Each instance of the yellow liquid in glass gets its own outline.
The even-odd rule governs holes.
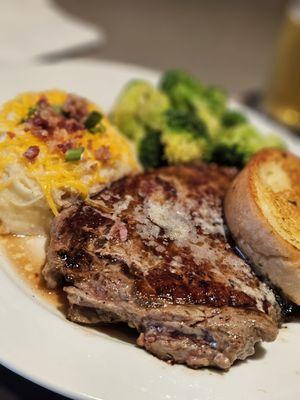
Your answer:
[[[291,127],[300,131],[300,4],[298,3],[297,7],[291,9],[287,16],[283,26],[278,46],[277,56],[276,57],[270,84],[267,90],[264,101],[264,105],[267,111],[275,118]]]

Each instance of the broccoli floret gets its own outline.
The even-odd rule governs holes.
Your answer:
[[[163,76],[160,83],[160,87],[168,96],[174,109],[190,113],[196,115],[203,120],[207,126],[209,134],[212,136],[216,135],[220,127],[220,117],[225,110],[227,98],[224,91],[217,88],[209,87],[204,87],[197,79],[185,72],[180,70],[172,70],[166,72]]]
[[[146,134],[147,129],[157,130],[161,129],[164,123],[164,116],[165,112],[169,107],[169,101],[166,95],[154,87],[150,83],[143,81],[132,81],[125,87],[116,103],[112,112],[112,120],[124,134],[137,143],[141,141]]]
[[[202,120],[192,113],[189,113],[173,109],[171,109],[166,112],[166,121],[167,127],[177,131],[187,131],[192,133],[197,136],[201,136],[206,137],[208,136],[207,129],[205,124]]]
[[[228,128],[231,127],[247,122],[247,118],[241,112],[234,110],[228,110],[223,114],[222,119],[222,124],[223,126]]]
[[[163,132],[161,140],[164,146],[164,156],[166,160],[169,164],[173,164],[188,163],[196,162],[202,160],[208,160],[210,155],[210,148],[208,142],[204,138],[198,137],[189,132],[167,130]]]
[[[182,70],[169,70],[164,73],[160,82],[160,87],[168,96],[174,108],[185,111],[189,111],[194,108],[194,102],[201,99],[205,102],[209,110],[215,114],[220,115],[225,111],[227,99],[225,91],[217,87],[205,87],[197,78]]]
[[[217,87],[208,87],[207,89],[206,87],[203,98],[204,97],[209,108],[212,112],[219,116],[221,116],[224,112],[226,108],[227,102],[227,95],[225,91],[224,90]]]
[[[215,140],[213,154],[213,159],[216,163],[221,164],[243,167],[249,160],[253,154],[262,149],[271,147],[282,148],[284,147],[283,142],[275,135],[262,136],[253,126],[247,123],[243,123],[230,128],[223,129]]]
[[[141,141],[139,145],[139,158],[141,162],[145,169],[157,168],[163,164],[163,147],[160,140],[160,133],[149,129]]]
[[[254,153],[263,148],[270,147],[283,147],[282,141],[275,136],[261,136],[242,113],[227,109],[227,96],[222,90],[212,87],[206,87],[194,77],[184,71],[174,70],[165,72],[161,80],[159,90],[146,81],[133,81],[125,87],[118,100],[112,113],[112,119],[122,132],[135,142],[141,162],[146,169],[160,167],[163,163],[176,164],[203,161],[214,161],[220,164],[234,165],[242,167]]]
[[[203,120],[207,127],[208,132],[211,137],[215,137],[218,133],[221,126],[219,117],[215,114],[210,111],[207,105],[202,99],[195,101],[194,106],[195,104],[195,114]]]
[[[162,133],[161,140],[164,146],[164,159],[170,164],[188,163],[203,160],[209,160],[210,156],[210,143],[205,124],[198,117],[182,111],[171,109],[166,113],[166,126]]]
[[[169,107],[169,101],[166,95],[162,92],[154,87],[150,83],[143,81],[131,81],[125,88],[121,94],[112,112],[112,120],[124,134],[134,141],[137,147],[138,155],[141,162],[145,169],[155,168],[162,164],[163,147],[160,141],[160,133],[165,125],[165,114]]]
[[[160,87],[168,96],[172,104],[173,108],[183,111],[191,111],[192,106],[191,102],[194,97],[201,97],[204,92],[204,88],[201,83],[186,72],[181,70],[171,70],[165,72],[160,82]]]

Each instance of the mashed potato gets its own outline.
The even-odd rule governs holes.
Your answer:
[[[26,93],[7,103],[0,109],[0,223],[0,233],[8,233],[28,235],[44,234],[48,231],[51,218],[67,203],[79,198],[83,198],[98,190],[104,185],[129,173],[138,171],[140,167],[137,161],[134,148],[110,123],[97,106],[78,96],[59,91],[47,91],[40,93]]]

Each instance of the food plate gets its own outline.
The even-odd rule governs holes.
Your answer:
[[[92,399],[115,400],[119,399],[144,400],[180,400],[184,399],[195,400],[253,399],[260,400],[298,399],[300,390],[299,344],[300,326],[297,322],[289,323],[286,328],[281,329],[278,339],[272,343],[261,346],[254,357],[234,365],[230,371],[224,373],[208,369],[192,370],[184,366],[171,366],[159,360],[132,344],[132,340],[124,334],[118,335],[113,331],[87,329],[67,321],[63,314],[27,286],[18,275],[2,252],[0,256],[1,267],[0,272],[0,363],[30,380],[74,399]],[[86,96],[102,106],[105,110],[109,110],[118,93],[125,83],[134,78],[143,78],[156,83],[159,74],[147,69],[112,63],[91,63],[74,62],[61,65],[2,71],[1,80],[0,103],[23,91],[60,88]],[[300,141],[268,121],[243,107],[251,120],[263,132],[277,131],[285,138],[291,151],[300,154]],[[233,107],[242,107],[234,102]]]

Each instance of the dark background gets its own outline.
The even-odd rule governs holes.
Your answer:
[[[82,1],[66,0],[52,0],[56,6],[66,13],[91,23],[103,30],[106,37],[106,43],[77,53],[77,55],[100,60],[105,59],[143,65],[161,70],[173,67],[185,68],[194,73],[207,82],[220,84],[233,92],[263,87],[268,76],[268,72],[271,65],[279,30],[287,3],[285,0],[131,0],[86,0]]]

